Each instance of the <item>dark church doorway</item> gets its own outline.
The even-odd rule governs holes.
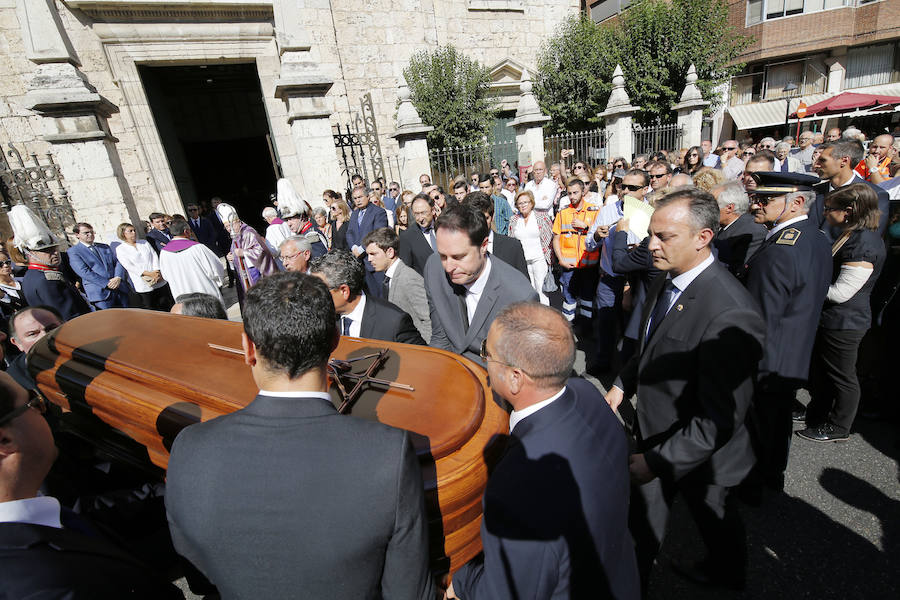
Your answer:
[[[163,66],[140,66],[139,71],[158,130],[183,204],[197,203],[208,207],[210,199],[217,196],[235,207],[242,220],[264,233],[265,224],[261,216],[262,209],[270,205],[269,196],[275,192],[277,161],[270,142],[268,121],[255,63]]]

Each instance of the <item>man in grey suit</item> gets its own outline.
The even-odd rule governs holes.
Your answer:
[[[398,235],[390,228],[380,228],[367,235],[363,241],[369,261],[375,271],[384,273],[383,292],[382,297],[408,314],[424,340],[428,343],[431,337],[431,325],[427,297],[422,276],[403,262],[398,256],[399,244]]]
[[[521,301],[538,301],[538,297],[528,278],[503,261],[492,259],[488,253],[489,227],[483,214],[472,206],[459,205],[442,214],[435,223],[437,251],[426,263],[424,279],[430,309],[432,328],[431,346],[458,353],[483,365],[480,353],[482,344],[496,315],[509,304]]]
[[[166,507],[174,547],[217,586],[222,598],[432,599],[435,595],[427,561],[429,556],[421,472],[408,432],[338,413],[331,402],[326,365],[339,340],[334,305],[327,286],[315,276],[286,271],[266,277],[248,291],[243,311],[244,325],[242,340],[246,362],[260,391],[245,409],[182,429],[173,445],[167,473]]]

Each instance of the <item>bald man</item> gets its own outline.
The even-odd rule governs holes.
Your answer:
[[[546,213],[553,219],[554,206],[559,190],[559,186],[551,178],[547,177],[547,167],[543,161],[539,161],[534,164],[533,170],[534,179],[526,184],[525,191],[531,191],[534,196],[534,210]]]
[[[890,134],[883,134],[878,136],[869,144],[868,151],[868,155],[861,161],[857,165],[855,169],[860,176],[874,184],[882,183],[891,177],[889,167],[893,154],[893,149],[894,137]]]
[[[491,473],[484,496],[481,535],[484,553],[454,574],[447,597],[469,600],[504,598],[597,598],[638,599],[640,594],[634,546],[627,527],[629,490],[626,441],[622,427],[593,384],[570,376],[575,359],[575,341],[569,324],[559,311],[533,301],[509,304],[493,321],[481,352],[494,392],[511,404],[509,448]]]

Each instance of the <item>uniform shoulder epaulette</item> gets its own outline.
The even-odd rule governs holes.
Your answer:
[[[57,271],[49,270],[44,270],[43,274],[46,280],[53,281],[59,281],[64,280],[63,274]]]
[[[797,241],[802,233],[799,229],[793,228],[787,228],[781,232],[775,243],[777,244],[794,246]]]

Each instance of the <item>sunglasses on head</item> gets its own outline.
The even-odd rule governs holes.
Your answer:
[[[642,185],[625,184],[621,184],[621,188],[631,191],[636,191],[644,188],[644,186]]]

